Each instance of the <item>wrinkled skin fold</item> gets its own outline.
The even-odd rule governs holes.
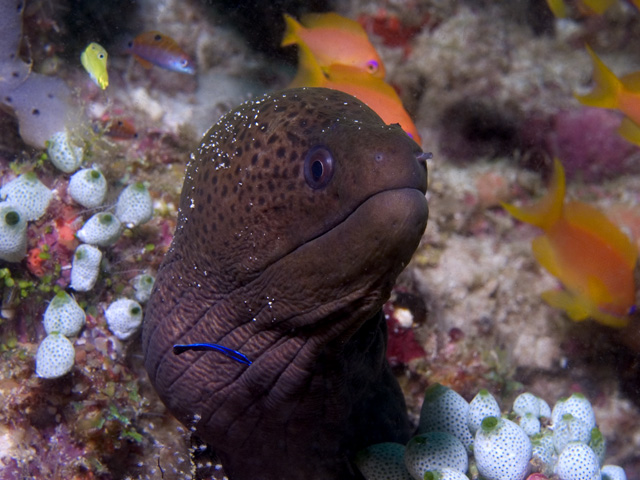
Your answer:
[[[146,309],[142,336],[146,370],[161,399],[175,416],[215,449],[230,480],[360,479],[351,459],[360,448],[384,441],[407,442],[410,432],[403,395],[385,360],[387,330],[381,310],[396,279],[413,254],[426,227],[428,212],[426,198],[426,154],[396,125],[386,126],[373,111],[348,94],[326,89],[291,89],[265,96],[231,111],[209,130],[187,167],[176,232],[170,249],[158,273],[154,290]],[[252,362],[249,366],[217,352],[188,351],[178,356],[172,353],[173,344],[216,343],[245,354]]]

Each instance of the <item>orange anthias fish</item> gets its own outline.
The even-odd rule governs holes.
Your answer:
[[[576,201],[564,203],[565,189],[565,177],[562,165],[557,158],[554,162],[554,170],[549,190],[540,202],[528,207],[519,207],[503,204],[504,208],[517,219],[541,228],[545,233],[534,239],[532,246],[534,255],[540,264],[563,284],[564,289],[543,292],[542,297],[548,304],[564,310],[572,320],[579,321],[590,318],[610,327],[623,327],[627,325],[635,300],[635,288],[633,272],[637,259],[638,251],[624,233],[619,230],[604,214],[592,206]]]
[[[132,54],[137,61],[145,68],[150,68],[154,65],[173,71],[193,75],[196,70],[194,61],[182,50],[175,40],[168,36],[156,31],[151,31],[140,34],[133,40],[128,43],[127,52]]]
[[[628,74],[618,79],[613,73],[600,59],[588,45],[587,50],[591,57],[594,67],[593,79],[596,85],[591,92],[585,95],[575,95],[576,99],[583,104],[588,106],[619,110],[625,116],[618,130],[619,134],[630,142],[640,146],[640,71]]]
[[[322,69],[314,58],[309,48],[301,44],[299,48],[299,65],[297,75],[288,87],[324,87],[342,91],[356,97],[375,111],[385,123],[390,124],[398,123],[416,143],[421,144],[421,139],[413,122],[403,106],[401,100],[394,89],[382,79],[371,75],[353,66],[334,64]]]
[[[285,14],[286,29],[281,46],[287,46],[295,44],[307,46],[322,69],[334,64],[340,64],[354,67],[380,78],[385,78],[385,69],[381,59],[361,25],[357,22],[334,13],[325,13],[323,14],[307,14],[301,18],[302,24],[297,22],[293,17]]]

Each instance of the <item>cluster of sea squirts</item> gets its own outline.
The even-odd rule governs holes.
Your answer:
[[[131,183],[120,194],[112,213],[108,206],[103,205],[107,195],[107,182],[101,171],[94,167],[79,168],[85,163],[84,147],[80,139],[75,139],[66,131],[61,131],[52,136],[47,146],[48,157],[56,168],[67,174],[73,173],[68,183],[67,191],[72,200],[89,211],[101,210],[89,217],[75,235],[82,242],[75,250],[72,256],[69,289],[78,292],[87,292],[93,288],[99,276],[103,254],[100,249],[110,247],[118,241],[125,227],[133,228],[150,220],[153,214],[153,202],[148,190],[142,182]],[[29,172],[21,175],[6,184],[0,191],[0,259],[10,262],[20,262],[26,255],[28,222],[37,220],[44,215],[54,194],[37,177],[35,173]],[[69,372],[74,365],[75,353],[71,339],[78,335],[85,323],[85,313],[73,297],[64,290],[58,288],[44,315],[44,327],[47,335],[40,345],[36,354],[36,374],[43,378],[57,378]],[[130,338],[138,329],[142,321],[142,303],[148,299],[154,280],[150,274],[143,273],[132,279],[136,299],[120,298],[111,303],[105,312],[108,327],[116,337],[122,340]]]
[[[511,411],[504,415],[497,401],[487,390],[482,390],[469,402],[453,390],[437,383],[430,386],[425,393],[417,434],[405,445],[394,443],[375,444],[358,453],[356,463],[366,480],[465,480],[480,478],[486,480],[543,480],[552,478],[562,480],[626,480],[626,474],[620,466],[606,464],[606,442],[597,426],[594,410],[586,397],[579,393],[558,400],[552,409],[544,400],[526,391],[515,399]]]

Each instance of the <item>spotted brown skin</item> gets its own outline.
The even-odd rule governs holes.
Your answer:
[[[410,432],[404,399],[385,359],[386,329],[381,310],[396,279],[413,254],[426,227],[428,212],[426,198],[426,156],[398,125],[387,126],[371,109],[345,93],[320,88],[284,90],[237,107],[209,130],[188,164],[180,205],[178,224],[172,246],[159,270],[145,316],[142,338],[146,369],[155,388],[169,410],[215,449],[230,480],[304,480],[360,479],[351,461],[356,451],[368,445],[385,441],[407,442]],[[214,343],[239,351],[251,360],[250,366],[216,352],[188,351],[178,356],[172,353],[173,344]]]

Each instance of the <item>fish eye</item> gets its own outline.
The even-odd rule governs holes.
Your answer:
[[[181,62],[181,64],[183,67],[188,65],[188,60],[186,59],[182,59]]]
[[[375,60],[371,60],[366,63],[368,73],[374,74],[378,72],[379,68],[379,63]]]
[[[156,34],[154,37],[154,41],[160,41],[162,40],[162,36],[160,34]]]
[[[325,187],[329,182],[333,176],[334,166],[333,156],[330,150],[321,144],[310,149],[305,158],[304,167],[304,174],[307,184],[313,189],[319,189]]]

